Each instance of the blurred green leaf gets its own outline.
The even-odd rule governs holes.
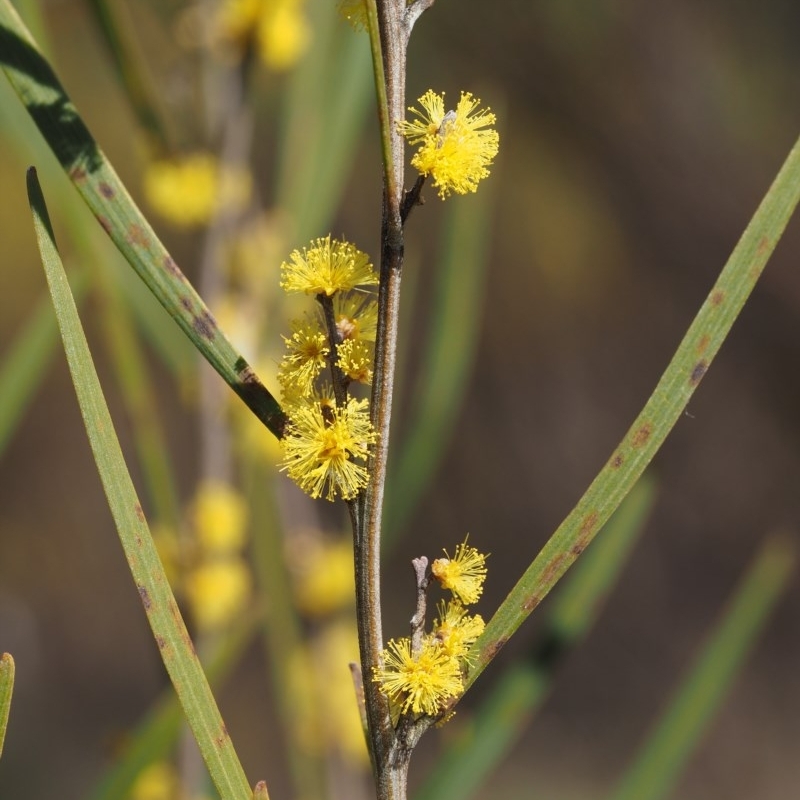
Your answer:
[[[28,172],[28,191],[39,249],[44,266],[81,411],[97,466],[128,563],[162,658],[210,774],[223,800],[241,800],[252,793],[225,727],[161,564],[125,463],[102,392],[77,312],[56,247],[51,225],[35,170]]]
[[[488,624],[477,645],[479,654],[465,682],[470,686],[516,630],[547,594],[591,541],[638,479],[680,417],[747,300],[800,199],[800,143],[798,139],[750,222],[646,405],[604,467],[519,580]]]
[[[91,135],[53,72],[8,0],[0,0],[0,62],[11,84],[70,179],[102,226],[130,264],[195,346],[260,420],[279,438],[282,434],[286,418],[277,402],[260,381],[245,359],[218,328],[213,316],[170,256],[130,197],[126,189]]]
[[[478,790],[524,731],[550,690],[557,666],[582,640],[599,615],[605,597],[618,578],[653,506],[655,495],[654,483],[645,474],[603,529],[598,538],[556,592],[547,616],[545,628],[526,657],[514,663],[503,673],[473,716],[462,722],[462,730],[448,744],[420,789],[414,794],[415,800],[466,800]]]
[[[725,698],[738,672],[786,587],[795,567],[796,549],[788,539],[775,537],[767,540],[730,600],[727,608],[691,671],[678,690],[629,770],[610,797],[614,800],[655,800],[667,796]]]
[[[8,653],[3,653],[0,659],[0,756],[2,756],[3,749],[9,716],[15,676],[15,665],[12,656]]]

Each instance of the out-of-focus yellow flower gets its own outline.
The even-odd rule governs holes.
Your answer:
[[[298,548],[292,553],[291,566],[295,576],[294,594],[297,606],[303,613],[314,616],[324,616],[353,604],[355,593],[353,551],[351,542],[345,539],[333,542],[317,539],[304,540],[302,548]]]
[[[487,556],[467,544],[465,539],[465,543],[457,545],[454,557],[450,558],[445,550],[446,558],[435,559],[431,567],[431,572],[444,588],[451,591],[455,597],[465,604],[473,604],[478,600],[483,590],[483,585],[487,573],[485,562]]]
[[[179,780],[177,772],[171,764],[163,761],[157,761],[144,768],[137,777],[130,791],[130,800],[174,800],[178,796]]]
[[[489,174],[488,169],[499,149],[499,133],[490,127],[495,124],[496,116],[487,109],[477,110],[480,103],[469,93],[463,93],[455,110],[445,112],[444,97],[430,90],[418,100],[423,110],[409,109],[418,118],[411,121],[399,121],[398,130],[409,142],[421,146],[410,162],[424,176],[431,176],[441,198],[445,199],[451,192],[462,194],[476,191],[478,182]]]
[[[306,51],[311,40],[311,30],[304,12],[304,0],[225,0],[219,12],[218,25],[221,38],[241,45],[251,40],[255,41],[257,51],[261,59],[268,68],[278,72],[293,67]]]
[[[185,590],[198,629],[203,632],[210,632],[218,630],[230,623],[245,607],[250,596],[252,580],[250,572],[244,561],[238,558],[231,558],[209,561],[201,564],[188,574],[185,581]]]
[[[205,553],[218,554],[233,553],[241,549],[246,539],[247,507],[244,499],[239,492],[227,484],[215,481],[205,481],[199,485],[194,499],[192,521],[199,545]]]
[[[367,765],[369,761],[353,678],[349,664],[358,662],[358,639],[354,620],[340,619],[325,628],[320,637],[317,649],[317,677],[322,707],[322,716],[328,728],[327,734],[330,745],[337,748],[345,759],[357,766]]]
[[[217,161],[212,155],[205,153],[196,153],[178,159],[155,161],[147,166],[144,176],[144,192],[148,202],[157,213],[179,227],[193,227],[207,224],[220,209],[242,210],[250,200],[252,184],[250,174],[244,170],[227,168],[221,170]]]

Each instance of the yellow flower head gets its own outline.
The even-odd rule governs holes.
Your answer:
[[[215,481],[206,481],[199,485],[194,501],[192,519],[194,528],[199,544],[206,553],[229,553],[237,551],[243,546],[246,534],[247,516],[247,506],[241,494],[228,484]]]
[[[316,322],[307,320],[295,320],[291,323],[292,333],[290,338],[283,337],[288,351],[281,361],[278,377],[286,396],[290,398],[307,396],[311,393],[314,381],[325,366],[329,348],[326,334]]]
[[[156,761],[143,769],[136,778],[130,790],[130,800],[173,800],[177,795],[180,785],[179,777],[176,769],[166,761]]]
[[[330,234],[327,238],[314,240],[310,249],[296,250],[291,253],[289,262],[284,262],[281,266],[281,287],[288,292],[303,292],[307,294],[331,296],[340,291],[348,291],[360,286],[378,284],[378,278],[368,257],[348,242],[331,240]]]
[[[218,209],[225,207],[242,210],[249,201],[251,190],[251,180],[247,171],[231,169],[220,170],[217,160],[211,154],[197,153],[178,159],[156,161],[148,165],[144,177],[144,192],[148,202],[156,212],[177,226],[188,227],[203,225],[209,222]]]
[[[242,49],[248,42],[255,41],[260,58],[267,67],[276,71],[281,71],[292,67],[307,50],[312,35],[304,11],[304,3],[300,0],[224,0],[216,17],[216,25],[219,38],[222,42],[233,43]]]
[[[338,345],[337,351],[338,355],[338,365],[342,371],[350,380],[368,384],[372,381],[373,346],[365,341],[349,339]]]
[[[445,589],[450,590],[463,604],[471,604],[477,602],[483,590],[483,584],[487,571],[485,565],[486,556],[467,544],[466,541],[456,547],[455,555],[452,559],[445,553],[447,557],[434,560],[431,569],[433,575]]]
[[[448,699],[460,695],[463,690],[463,680],[458,662],[432,639],[426,639],[417,658],[412,657],[410,639],[405,637],[398,640],[392,640],[382,654],[383,665],[375,670],[373,679],[380,684],[379,690],[399,707],[401,713],[427,714],[433,716],[443,710]]]
[[[469,652],[472,645],[483,632],[485,625],[484,621],[480,615],[467,615],[465,607],[457,600],[442,602],[438,605],[439,617],[434,624],[433,637],[448,654],[462,662],[471,663]]]
[[[185,589],[198,628],[202,631],[218,630],[225,626],[243,610],[250,596],[251,584],[251,575],[244,561],[238,558],[229,558],[207,562],[192,570],[186,578]]]
[[[295,550],[290,551],[292,571],[295,575],[294,586],[294,594],[297,606],[305,614],[316,617],[325,616],[353,604],[355,593],[353,555],[352,543],[347,539],[332,541],[304,537],[300,546]]]
[[[330,403],[321,404],[317,399],[292,406],[289,411],[290,419],[282,444],[284,457],[281,467],[304,491],[315,499],[323,495],[332,501],[337,492],[345,499],[353,499],[366,484],[368,477],[366,466],[360,462],[366,461],[369,446],[375,442],[376,434],[369,420],[368,402],[351,398],[342,409]]]
[[[411,163],[424,176],[431,176],[441,198],[446,198],[452,192],[463,194],[476,191],[478,182],[489,174],[488,168],[498,151],[499,137],[498,132],[488,127],[496,123],[495,115],[487,109],[477,110],[479,103],[470,93],[463,93],[455,110],[445,112],[444,97],[430,90],[418,100],[423,110],[409,109],[418,118],[411,121],[401,121],[397,128],[410,143],[421,145]]]
[[[334,316],[338,333],[342,341],[352,340],[361,340],[374,343],[376,337],[377,321],[377,302],[373,296],[361,294],[336,294],[334,298]]]

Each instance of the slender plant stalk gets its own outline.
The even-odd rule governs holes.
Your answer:
[[[9,715],[15,675],[15,665],[12,656],[8,653],[3,653],[0,657],[0,756],[2,753]]]
[[[372,420],[379,437],[369,464],[370,482],[358,502],[354,539],[358,629],[371,755],[379,800],[403,800],[406,796],[406,779],[410,749],[399,747],[398,737],[392,727],[387,702],[372,679],[374,668],[378,665],[383,644],[380,602],[380,552],[381,520],[388,453],[399,312],[400,285],[404,246],[403,222],[401,214],[403,195],[403,142],[394,123],[404,117],[406,52],[408,37],[405,0],[366,0],[367,16],[378,102],[384,170],[384,182],[375,366],[371,403]]]

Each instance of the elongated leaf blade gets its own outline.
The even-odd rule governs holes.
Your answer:
[[[273,434],[282,437],[285,417],[278,403],[261,382],[247,362],[218,327],[215,319],[167,251],[133,201],[108,160],[93,138],[53,71],[8,0],[0,0],[0,63],[14,89],[64,170],[98,221],[128,262],[200,352]]]
[[[538,605],[591,541],[641,475],[676,423],[713,360],[755,285],[800,199],[800,143],[798,139],[758,208],[644,408],[605,465],[572,511],[555,532],[511,591],[487,626],[478,644],[478,656],[465,682],[470,686],[519,626]]]
[[[15,676],[15,665],[12,656],[8,653],[3,653],[0,657],[0,757],[2,754],[8,723]]]
[[[28,191],[37,239],[81,412],[104,489],[137,590],[140,596],[160,653],[212,778],[223,800],[241,800],[250,796],[251,791],[206,679],[160,561],[119,445],[57,249],[45,203],[34,168],[28,171]]]

